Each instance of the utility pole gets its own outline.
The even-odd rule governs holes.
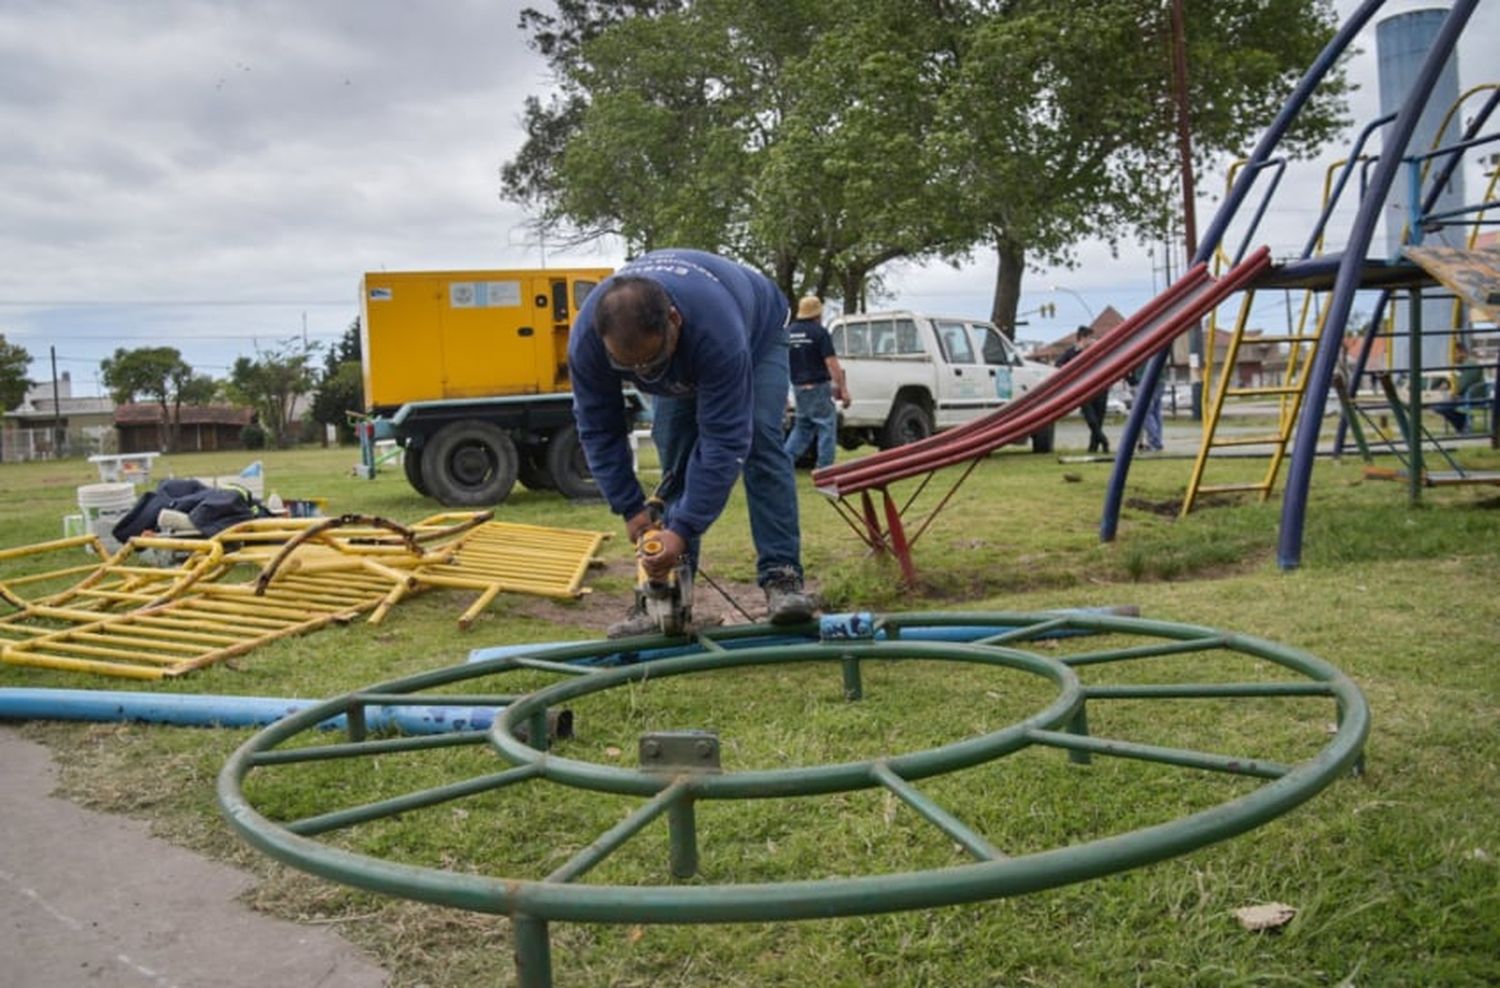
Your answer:
[[[1195,186],[1193,172],[1190,113],[1188,101],[1186,38],[1184,0],[1171,0],[1171,34],[1173,95],[1175,105],[1183,203],[1185,260],[1184,270],[1191,266],[1197,247],[1195,204]],[[1202,322],[1198,320],[1189,331],[1189,350],[1192,418],[1196,421],[1202,419],[1202,374],[1205,364]]]
[[[53,445],[54,458],[59,460],[62,456],[62,449],[65,439],[65,435],[63,431],[60,406],[59,389],[55,346],[49,346],[54,404]]]

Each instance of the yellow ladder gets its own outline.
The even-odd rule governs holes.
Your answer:
[[[1278,385],[1244,386],[1234,383],[1239,354],[1247,338],[1247,326],[1255,295],[1254,289],[1244,294],[1222,366],[1210,369],[1211,398],[1204,412],[1203,435],[1179,514],[1185,517],[1204,495],[1245,492],[1255,492],[1262,503],[1271,496],[1302,406],[1308,377],[1327,312],[1326,307],[1317,305],[1317,293],[1309,290],[1304,295],[1295,332],[1277,335],[1256,335],[1247,339],[1254,344],[1288,345],[1287,364]],[[1214,450],[1269,446],[1267,469],[1258,481],[1211,484],[1203,482],[1207,464]],[[1278,414],[1274,431],[1263,434],[1218,436],[1219,427],[1227,399],[1277,398]],[[1217,338],[1213,318],[1209,326],[1210,353]],[[1316,323],[1313,332],[1305,331],[1310,319]]]

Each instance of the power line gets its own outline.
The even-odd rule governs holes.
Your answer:
[[[0,307],[124,307],[129,308],[182,307],[352,307],[358,302],[357,298],[333,301],[325,300],[229,300],[225,299],[149,300],[51,299],[17,300],[0,300]]]

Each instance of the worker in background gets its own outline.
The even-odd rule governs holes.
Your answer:
[[[1484,379],[1483,369],[1464,342],[1460,341],[1455,343],[1454,349],[1456,378],[1452,398],[1431,404],[1431,409],[1444,417],[1458,434],[1467,432],[1469,421],[1468,413],[1470,405],[1477,402],[1471,394]]]
[[[810,442],[816,441],[816,468],[821,469],[834,463],[838,422],[835,399],[848,409],[850,400],[843,370],[835,353],[830,335],[821,322],[822,304],[816,296],[805,296],[799,300],[796,317],[788,327],[790,372],[795,408],[794,425],[785,442],[785,450],[794,463],[802,456]]]
[[[1108,388],[1084,403],[1080,408],[1090,433],[1088,452],[1109,453],[1109,441],[1103,430],[1103,423],[1107,410]],[[1060,368],[1078,356],[1095,341],[1092,327],[1079,325],[1073,342],[1057,358],[1055,365]]]
[[[661,458],[666,506],[661,551],[642,560],[649,575],[663,579],[683,557],[696,568],[701,537],[722,512],[735,481],[743,474],[751,532],[757,555],[757,583],[765,592],[772,623],[797,623],[811,618],[815,604],[804,590],[794,467],[781,442],[789,376],[787,343],[788,301],[770,278],[722,257],[697,250],[667,249],[641,255],[591,292],[579,311],[570,336],[569,363],[578,431],[593,478],[635,545],[650,523],[645,496],[635,476],[629,442],[630,422],[621,389],[626,384],[655,397],[652,436]],[[606,631],[613,638],[656,631],[645,611],[635,609]]]

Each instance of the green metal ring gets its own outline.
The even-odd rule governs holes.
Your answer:
[[[1272,684],[1248,694],[1231,684],[1215,695],[1319,695],[1336,701],[1339,727],[1318,754],[1286,769],[1273,781],[1241,797],[1173,821],[1081,844],[1021,856],[924,871],[824,880],[707,886],[608,886],[481,876],[395,863],[352,853],[300,835],[256,812],[241,788],[260,756],[328,718],[359,706],[358,693],[336,698],[291,716],[251,737],[226,763],[217,783],[220,803],[233,828],[253,846],[299,869],[351,886],[448,906],[539,921],[629,923],[753,922],[834,917],[953,905],[1033,892],[1118,872],[1173,857],[1252,829],[1302,804],[1356,764],[1369,729],[1369,708],[1357,687],[1335,667],[1307,653],[1260,639],[1195,626],[1100,615],[986,613],[889,615],[883,624],[898,640],[874,646],[838,642],[789,648],[799,656],[810,648],[832,660],[856,647],[900,657],[923,644],[898,639],[902,628],[975,625],[1135,634],[1232,651],[1278,664],[1307,678],[1308,684]],[[991,735],[886,761],[852,764],[878,770],[897,763],[914,771],[944,771],[935,764],[971,765],[969,743],[1009,746],[1009,731],[1025,730],[1031,743],[1058,740],[1048,728],[1079,699],[1066,677],[1059,678],[1059,700],[1024,722]],[[548,773],[555,754],[537,760],[507,732],[524,711],[533,711],[567,691],[553,686],[522,699],[492,740],[509,757],[521,756],[520,774]],[[491,674],[514,665],[502,659],[421,674],[361,692],[408,693]],[[557,662],[592,658],[619,650],[620,643],[589,643],[539,652],[535,658]],[[1147,658],[1152,646],[1061,660],[1068,667]],[[1037,658],[1038,664],[997,662],[1055,677],[1054,662],[1017,650],[972,644],[962,647]],[[736,628],[707,637],[718,643],[782,634],[780,628]],[[606,671],[569,684],[588,694],[630,676]],[[567,768],[557,776],[575,782],[637,785],[635,779],[599,778]],[[630,642],[640,649],[683,645],[681,638]],[[725,777],[728,794],[754,772]],[[693,656],[678,669],[684,673],[709,664]],[[835,766],[833,781],[843,786],[849,766]],[[641,668],[665,671],[667,658]],[[1110,743],[1100,740],[1095,750],[1108,755]],[[760,649],[743,653],[761,659]],[[1095,687],[1096,697],[1112,695]]]

